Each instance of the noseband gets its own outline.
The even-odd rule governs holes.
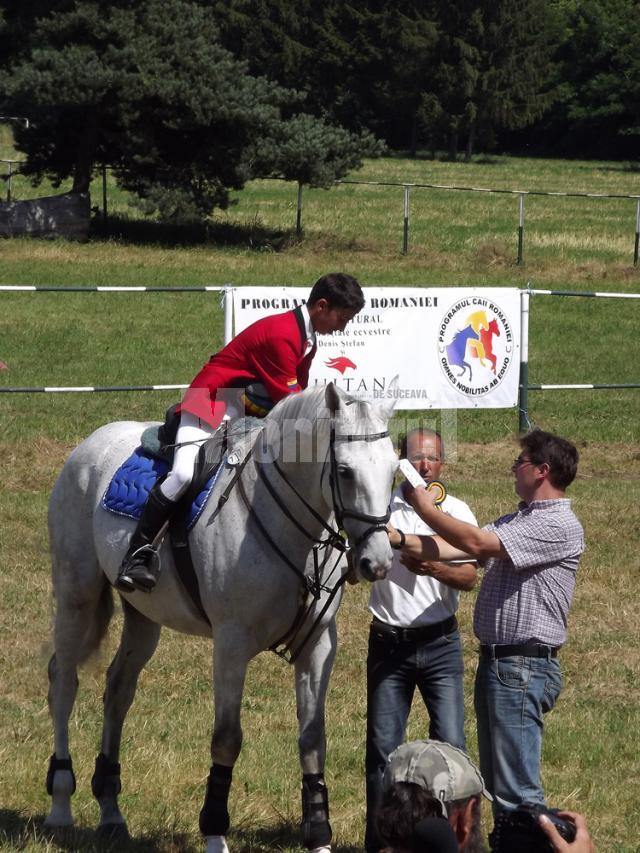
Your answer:
[[[355,549],[370,536],[379,531],[386,531],[386,526],[390,517],[390,507],[384,516],[374,516],[358,512],[352,509],[345,508],[340,489],[335,452],[335,441],[353,442],[358,441],[372,442],[390,436],[388,431],[378,433],[350,434],[337,436],[333,424],[331,428],[329,449],[330,469],[329,479],[331,490],[333,506],[337,525],[340,530],[344,530],[344,519],[349,518],[366,523],[370,525],[351,547]]]

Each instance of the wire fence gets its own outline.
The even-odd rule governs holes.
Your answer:
[[[640,293],[630,293],[598,291],[587,292],[567,290],[555,290],[532,288],[530,284],[521,291],[521,332],[520,351],[521,355],[518,400],[519,430],[523,432],[530,427],[528,397],[529,391],[581,391],[630,390],[640,388],[640,382],[628,383],[577,383],[571,384],[529,383],[529,302],[531,296],[543,296],[640,300]],[[50,285],[0,285],[0,293],[113,293],[130,294],[153,293],[218,292],[223,294],[223,298],[234,285],[229,284],[222,286],[163,287],[155,286],[143,287],[118,285],[110,286],[81,286],[65,287]],[[159,384],[153,385],[58,386],[24,387],[0,387],[0,394],[81,393],[97,393],[184,390],[187,384]],[[229,340],[231,335],[231,313],[225,310],[225,340]]]
[[[516,263],[521,266],[524,262],[526,197],[580,198],[606,200],[635,200],[635,223],[633,253],[633,265],[638,266],[640,259],[640,194],[604,193],[568,191],[551,191],[469,186],[416,182],[371,181],[348,179],[333,181],[333,186],[369,186],[388,187],[401,189],[403,194],[402,241],[402,254],[409,254],[411,209],[411,193],[417,190],[433,190],[455,192],[512,195],[518,197],[517,250]],[[13,201],[13,177],[18,174],[20,165],[24,161],[0,159],[0,163],[5,163],[6,170],[3,176],[6,186],[6,198],[8,202]],[[303,184],[297,183],[296,219],[295,228],[298,237],[303,233]],[[108,217],[107,173],[110,167],[103,165],[99,167],[102,187],[102,196],[101,217],[106,221]],[[272,180],[283,180],[278,177]]]

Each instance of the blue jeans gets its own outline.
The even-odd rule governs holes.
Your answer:
[[[458,629],[432,640],[399,642],[370,633],[367,666],[367,710],[366,777],[367,812],[365,842],[366,851],[378,851],[384,844],[376,831],[375,818],[382,796],[381,784],[384,768],[389,754],[404,741],[407,722],[415,689],[420,691],[430,716],[429,737],[448,742],[465,750],[464,719],[463,669],[462,649]]]
[[[475,684],[475,708],[477,723],[480,768],[487,787],[494,797],[494,815],[501,809],[512,809],[522,802],[544,803],[544,795],[541,783],[540,770],[543,727],[543,715],[554,706],[562,688],[562,677],[558,659],[515,656],[496,659],[480,655]]]

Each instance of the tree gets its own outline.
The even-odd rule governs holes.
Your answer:
[[[638,18],[636,0],[548,0],[553,12],[562,23],[562,33],[554,59],[556,97],[550,110],[525,133],[509,135],[502,142],[512,150],[567,156],[626,158],[638,159],[637,133],[640,129],[640,22]]]
[[[439,32],[433,63],[433,71],[428,87],[423,94],[422,127],[425,134],[446,145],[452,159],[457,156],[461,140],[465,140],[466,155],[469,159],[478,141],[486,149],[493,148],[499,131],[526,126],[542,115],[554,98],[552,57],[560,32],[557,18],[546,0],[465,0],[452,4],[445,0],[434,0],[434,15]]]
[[[572,134],[589,141],[589,151],[606,156],[608,152],[632,152],[634,146],[625,146],[624,137],[640,134],[640,24],[638,20],[636,0],[582,0],[566,6],[568,14],[568,34],[562,53],[562,66],[566,95],[564,106],[565,119]]]
[[[30,117],[30,126],[16,132],[17,144],[27,155],[26,170],[36,182],[47,176],[57,183],[72,176],[74,191],[87,191],[96,162],[112,165],[120,185],[139,194],[149,212],[157,209],[163,218],[192,218],[210,214],[214,207],[226,207],[231,189],[240,189],[249,178],[276,172],[283,160],[278,151],[279,140],[290,138],[296,127],[287,129],[288,118],[299,99],[296,93],[248,72],[247,63],[238,60],[220,45],[212,11],[191,0],[116,0],[72,0],[44,17],[33,12],[28,46],[0,75],[0,87],[5,93],[4,106]],[[335,133],[331,154],[324,159],[322,183],[359,164],[359,156],[374,151],[368,139],[358,139],[321,121],[315,129],[327,139]],[[6,15],[5,33],[25,24],[17,6]],[[315,120],[307,116],[305,126],[311,129]],[[347,158],[340,151],[342,143],[349,148]]]

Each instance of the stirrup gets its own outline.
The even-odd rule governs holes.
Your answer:
[[[137,590],[148,593],[152,591],[156,584],[159,573],[159,555],[150,543],[142,546],[129,555],[125,557],[115,584],[117,589],[124,592],[133,592]]]

